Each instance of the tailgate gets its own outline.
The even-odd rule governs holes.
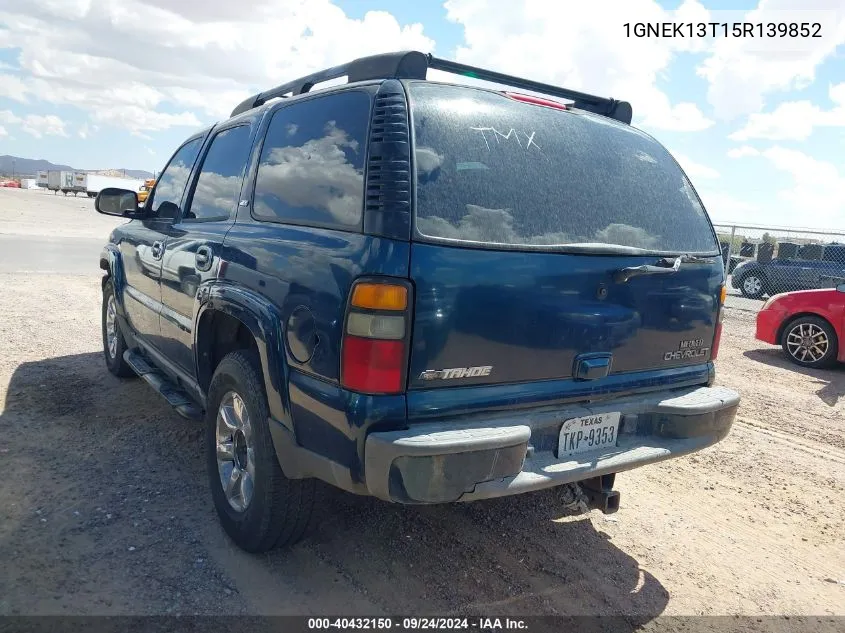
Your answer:
[[[715,331],[722,270],[717,256],[703,263],[683,265],[676,273],[633,277],[623,284],[613,281],[617,270],[653,262],[655,258],[591,256],[554,253],[506,253],[423,244],[412,245],[411,270],[416,289],[409,389],[477,384],[510,383],[574,377],[577,361],[595,357],[599,375],[605,361],[608,375],[708,362]]]

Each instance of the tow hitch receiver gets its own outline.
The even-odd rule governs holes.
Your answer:
[[[612,490],[615,478],[615,474],[609,474],[587,480],[580,482],[582,487],[583,492],[588,498],[587,504],[590,509],[599,509],[605,514],[611,514],[618,511],[620,502],[620,492]]]

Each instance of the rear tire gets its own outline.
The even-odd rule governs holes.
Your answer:
[[[213,502],[224,530],[239,547],[249,552],[258,553],[294,543],[304,535],[312,513],[315,495],[314,479],[290,480],[283,474],[276,455],[268,426],[269,414],[259,361],[254,351],[239,350],[228,354],[218,365],[210,384],[206,417],[206,448],[208,473]]]
[[[110,278],[105,284],[103,288],[102,321],[102,331],[104,355],[107,367],[112,374],[121,378],[135,377],[136,373],[125,361],[123,355],[127,347],[117,316],[116,302],[113,283]]]
[[[838,341],[834,328],[823,318],[808,315],[799,317],[788,323],[784,329],[781,338],[781,344],[785,354],[790,361],[802,367],[815,368],[829,367],[836,362],[838,351]]]

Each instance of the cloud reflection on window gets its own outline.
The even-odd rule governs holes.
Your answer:
[[[514,227],[514,217],[511,209],[490,209],[467,203],[465,213],[456,225],[439,216],[417,217],[417,226],[421,234],[465,241],[511,244],[552,245],[583,243],[603,243],[629,246],[646,249],[656,248],[659,244],[659,237],[650,235],[642,228],[616,223],[611,224],[591,235],[571,235],[561,232],[552,232],[536,235],[520,235]]]
[[[155,188],[152,212],[155,215],[174,217],[189,177],[192,166],[181,162],[171,163],[159,180]]]
[[[256,180],[253,215],[262,219],[354,227],[360,223],[363,205],[365,141],[369,114],[369,97],[363,93],[343,93],[284,107],[275,114],[263,149]]]
[[[190,210],[185,217],[205,219],[220,217],[228,217],[237,204],[242,182],[242,175],[226,176],[213,172],[203,172],[200,176],[193,197]]]
[[[520,235],[514,227],[514,217],[511,209],[491,209],[472,204],[466,204],[466,213],[456,225],[439,216],[417,217],[417,226],[420,232],[426,235],[469,241],[515,244],[554,244],[567,243],[571,241],[568,235],[558,232],[534,236]]]
[[[238,126],[221,132],[214,138],[202,165],[190,206],[185,215],[187,219],[218,220],[228,218],[237,206],[250,146],[250,128],[246,126]]]
[[[444,163],[444,156],[433,149],[426,147],[420,147],[415,150],[417,172],[421,175],[428,175],[432,173]]]
[[[200,149],[202,138],[197,138],[190,141],[180,148],[164,171],[160,176],[151,198],[147,203],[150,207],[152,216],[165,217],[175,217],[180,202],[192,168]]]

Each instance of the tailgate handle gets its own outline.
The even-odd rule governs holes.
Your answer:
[[[671,274],[677,272],[680,268],[683,258],[678,256],[670,267],[650,265],[644,265],[632,267],[628,267],[618,270],[614,274],[614,281],[617,283],[625,283],[633,277],[642,275],[663,274]]]
[[[593,380],[606,377],[610,371],[612,363],[612,353],[587,353],[578,355],[574,360],[573,375],[576,380]]]

